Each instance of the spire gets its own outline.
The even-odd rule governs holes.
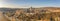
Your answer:
[[[32,6],[29,8],[32,9]]]
[[[32,6],[31,7],[32,9]]]

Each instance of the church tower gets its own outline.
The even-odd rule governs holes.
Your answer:
[[[30,13],[32,13],[32,5],[30,8]]]

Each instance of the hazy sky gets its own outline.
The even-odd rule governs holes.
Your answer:
[[[44,6],[42,7],[47,6],[60,6],[60,0],[4,0],[0,1],[0,7],[31,7],[29,6],[35,7],[39,7]]]

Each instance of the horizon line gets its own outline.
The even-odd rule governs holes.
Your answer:
[[[0,7],[1,8],[31,8],[29,7]],[[54,7],[58,8],[59,7],[60,9],[60,6],[42,6],[45,7]],[[41,7],[31,7],[34,8],[43,8]]]

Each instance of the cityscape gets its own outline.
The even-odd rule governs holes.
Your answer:
[[[0,14],[1,18],[0,16],[1,20],[0,21],[60,21],[60,8],[53,7],[49,7],[37,8],[29,7],[31,8],[0,8]]]
[[[0,0],[0,21],[60,21],[60,0]]]

